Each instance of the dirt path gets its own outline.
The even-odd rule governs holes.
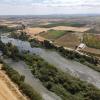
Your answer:
[[[11,81],[5,73],[5,72],[1,70],[1,66],[2,66],[0,63],[0,100],[28,100],[26,97],[21,94],[21,92],[20,92],[15,84],[14,85],[12,81],[11,83]]]

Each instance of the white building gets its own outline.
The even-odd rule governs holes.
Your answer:
[[[76,48],[78,49],[76,50],[83,49],[87,46],[83,43],[82,43]]]

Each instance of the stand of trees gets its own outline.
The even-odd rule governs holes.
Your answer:
[[[12,28],[2,25],[0,27],[0,32],[11,32],[17,30],[14,28]]]
[[[41,43],[36,39],[34,38],[29,40],[31,47],[41,47],[42,48],[43,47],[42,43]]]
[[[19,55],[19,53],[18,48],[10,43],[5,44],[0,41],[0,49],[2,52],[2,53],[8,57],[10,57],[14,59],[15,60],[17,60]]]
[[[100,100],[100,90],[95,87],[92,85],[82,81],[77,78],[73,77],[70,75],[59,70],[55,67],[51,65],[46,62],[41,58],[38,56],[34,54],[35,55],[31,55],[28,53],[26,53],[21,55],[21,59],[23,59],[29,66],[32,70],[33,75],[37,78],[40,79],[44,86],[49,90],[53,92],[62,98],[62,100]]]
[[[27,41],[29,39],[29,35],[26,34],[28,33],[21,31],[20,33],[14,32],[13,31],[10,35],[10,37],[17,39],[19,39],[23,41]]]

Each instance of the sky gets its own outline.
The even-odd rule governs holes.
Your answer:
[[[100,0],[0,0],[0,15],[41,15],[56,14],[100,14]]]

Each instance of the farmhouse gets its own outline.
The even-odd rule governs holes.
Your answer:
[[[77,47],[77,51],[79,49],[83,49],[87,46],[83,43],[82,43]]]

